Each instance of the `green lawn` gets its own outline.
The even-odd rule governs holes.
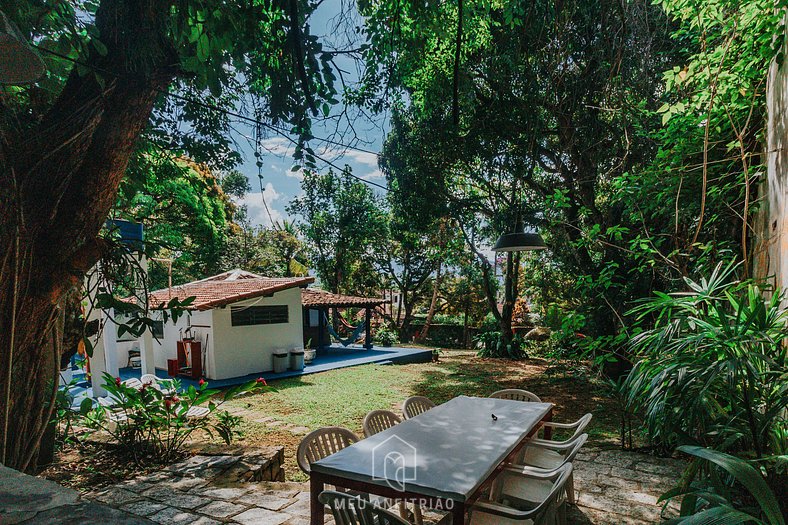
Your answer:
[[[368,365],[342,369],[272,382],[275,391],[234,400],[230,404],[254,416],[245,418],[243,444],[248,445],[284,445],[286,449],[288,479],[298,480],[305,479],[293,462],[294,453],[300,438],[280,429],[267,427],[250,419],[270,416],[282,422],[314,429],[326,426],[345,426],[360,434],[364,414],[375,409],[392,409],[398,412],[397,405],[411,395],[425,395],[439,404],[459,395],[486,396],[500,388],[524,388],[556,404],[556,420],[573,420],[590,411],[596,415],[590,430],[593,441],[599,444],[616,442],[618,429],[615,408],[599,384],[581,374],[568,374],[565,369],[552,367],[542,360],[516,361],[481,359],[468,352],[446,352],[439,363],[396,365]]]

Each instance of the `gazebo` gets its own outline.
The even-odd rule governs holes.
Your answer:
[[[330,328],[326,321],[328,317],[329,311],[332,307],[336,313],[338,308],[363,308],[365,312],[364,333],[364,348],[372,349],[371,321],[372,309],[389,301],[382,298],[371,298],[338,294],[312,288],[301,289],[302,308],[304,313],[304,334],[305,340],[310,339],[316,340],[315,347],[319,350],[323,350],[331,346],[329,331]]]

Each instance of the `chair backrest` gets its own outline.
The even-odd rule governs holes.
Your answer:
[[[555,510],[554,507],[557,500],[564,492],[567,483],[572,473],[573,467],[571,463],[566,463],[554,471],[556,475],[553,481],[553,485],[550,491],[543,501],[536,506],[533,510],[533,518],[534,525],[540,525],[553,522],[545,518],[550,517],[548,513],[551,509]]]
[[[410,419],[418,415],[423,413],[436,406],[430,399],[422,396],[414,396],[405,400],[403,404],[402,411],[405,419]]]
[[[333,454],[354,443],[358,442],[359,438],[351,431],[342,427],[326,427],[314,431],[303,438],[297,450],[297,461],[300,468],[307,474],[310,472],[310,465],[314,462]]]
[[[408,522],[362,498],[348,494],[328,490],[321,493],[319,497],[320,502],[330,507],[336,525],[409,525]]]
[[[520,389],[504,389],[493,393],[489,396],[490,398],[503,399],[527,402],[541,402],[541,399],[536,395],[528,391]]]
[[[400,417],[393,412],[388,410],[375,410],[368,413],[364,419],[362,425],[365,437],[369,437],[383,431],[396,425],[402,421]]]
[[[583,416],[576,422],[572,425],[576,427],[575,428],[574,432],[570,439],[574,439],[577,436],[583,433],[584,430],[586,429],[593,417],[593,413],[588,413]]]
[[[142,387],[142,383],[139,379],[135,378],[130,378],[123,381],[122,380],[123,385],[129,388],[133,388],[137,389]]]
[[[143,374],[140,379],[140,382],[147,385],[151,387],[158,388],[159,384],[158,377],[153,374]]]
[[[572,447],[568,449],[564,455],[564,463],[571,463],[575,458],[588,439],[588,434],[582,434],[572,440],[573,442]]]

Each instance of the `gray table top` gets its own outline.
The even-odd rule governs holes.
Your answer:
[[[326,475],[391,487],[400,490],[462,502],[467,501],[494,470],[542,420],[553,407],[551,403],[538,403],[460,396],[378,434],[372,436],[312,464],[312,471]]]

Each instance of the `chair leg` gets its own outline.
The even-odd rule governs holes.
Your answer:
[[[423,520],[422,511],[420,506],[418,503],[414,503],[414,520],[416,525],[423,525]]]
[[[570,473],[569,477],[566,484],[567,496],[567,503],[574,505],[576,504],[576,499],[574,485],[574,479],[573,474],[575,473]]]
[[[567,525],[567,502],[562,502],[558,508],[557,517],[557,521],[558,525]]]
[[[409,515],[409,511],[406,503],[403,499],[398,502],[398,509],[400,517],[405,520],[408,520]]]

